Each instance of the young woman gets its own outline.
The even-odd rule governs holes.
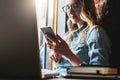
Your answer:
[[[47,43],[46,41],[48,47],[52,50],[52,54],[50,56],[51,59],[55,61],[56,61],[56,68],[58,68],[61,66],[80,66],[81,64],[100,65],[109,65],[109,54],[111,49],[110,48],[110,41],[106,33],[101,27],[102,26],[97,25],[97,21],[95,9],[93,0],[66,0],[66,4],[63,8],[64,12],[67,13],[67,14],[69,18],[72,22],[73,23],[77,24],[78,28],[78,29],[73,32],[71,40],[69,42],[69,46],[59,35],[55,36],[57,37],[57,41],[48,34],[46,34],[46,36],[48,39]]]

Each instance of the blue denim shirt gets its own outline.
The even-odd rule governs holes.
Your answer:
[[[76,44],[76,43],[80,37],[79,38],[79,34],[84,27],[82,27],[74,31],[73,36],[74,37],[72,41],[70,42],[69,47],[75,55],[83,61],[83,64],[98,65],[109,65],[109,54],[111,51],[110,46],[111,48],[110,44],[111,44],[109,39],[106,33],[102,28],[97,25],[94,25],[94,27],[88,31],[85,41],[82,43]],[[62,66],[72,66],[70,62],[65,58],[67,57],[62,56],[62,58],[56,63],[56,67],[57,69],[61,67]],[[69,53],[68,54],[69,56]]]

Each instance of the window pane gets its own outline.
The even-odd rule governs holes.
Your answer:
[[[49,57],[48,50],[45,44],[45,38],[42,33],[40,29],[41,27],[52,26],[53,11],[53,0],[36,0],[36,6],[37,16],[38,30],[39,41],[40,51],[40,57],[42,65],[42,68],[50,68],[50,63],[49,60],[50,62]]]

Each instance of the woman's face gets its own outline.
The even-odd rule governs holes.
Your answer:
[[[81,20],[80,17],[81,8],[79,0],[66,0],[67,14],[69,18],[72,22],[73,23],[77,23]]]

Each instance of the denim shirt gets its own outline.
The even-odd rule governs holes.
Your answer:
[[[84,27],[82,27],[74,31],[73,36],[74,37],[72,41],[70,42],[69,47],[74,54],[79,58],[82,60],[83,64],[98,65],[109,65],[109,54],[111,51],[110,47],[111,48],[110,44],[111,44],[109,39],[107,35],[103,29],[99,26],[98,25],[94,25],[94,27],[88,31],[85,41],[82,43],[77,43],[76,45],[76,43],[80,37],[79,38],[79,34]],[[68,61],[66,57],[62,56],[62,57],[56,64],[56,68],[60,68],[62,66],[72,66],[72,64]]]

